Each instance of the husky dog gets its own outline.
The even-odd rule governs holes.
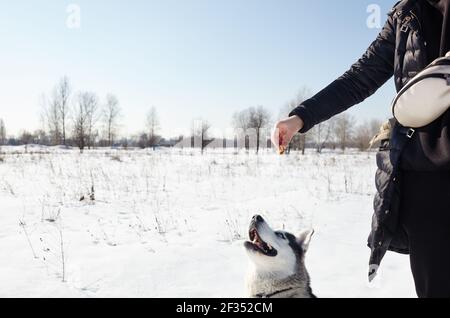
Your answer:
[[[250,241],[244,243],[250,260],[249,272],[247,278],[247,282],[248,296],[254,298],[316,298],[311,289],[310,284],[310,278],[304,263],[305,255],[314,231],[310,230],[304,232],[297,237],[289,233],[282,231],[273,231],[260,215],[254,216],[250,225],[249,236]]]

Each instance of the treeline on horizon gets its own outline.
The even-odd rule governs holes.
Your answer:
[[[257,153],[262,148],[270,147],[270,141],[267,134],[274,122],[273,117],[269,110],[263,106],[250,107],[234,114],[231,120],[236,132],[240,137],[235,136],[234,140],[219,139],[219,143],[210,136],[211,124],[205,119],[192,120],[191,135],[172,138],[166,138],[160,135],[160,123],[156,107],[150,107],[146,115],[145,125],[139,134],[131,137],[120,136],[121,121],[123,110],[117,97],[113,94],[108,94],[102,101],[95,92],[85,91],[75,92],[72,88],[69,78],[65,75],[55,86],[49,95],[42,94],[40,118],[42,128],[32,132],[25,130],[15,136],[7,136],[7,124],[0,116],[0,145],[14,146],[36,144],[34,145],[75,147],[82,151],[98,147],[133,148],[140,148],[173,147],[177,145],[201,148],[202,152],[207,146],[255,149]],[[311,131],[305,134],[296,134],[290,146],[290,150],[299,150],[303,152],[308,148],[314,148],[319,153],[326,148],[339,148],[343,150],[347,148],[357,148],[361,150],[367,150],[371,139],[378,133],[382,122],[376,119],[358,124],[351,115],[344,113],[328,121],[315,126]],[[292,109],[299,105],[311,95],[309,89],[304,87],[299,90],[298,95],[280,109],[278,119],[286,117]]]

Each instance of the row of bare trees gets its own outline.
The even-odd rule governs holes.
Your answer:
[[[102,123],[107,146],[112,146],[118,133],[121,110],[117,97],[111,94],[106,95],[106,101],[102,104],[96,94],[88,91],[73,93],[69,78],[63,77],[55,87],[49,97],[43,95],[42,100],[42,112],[41,119],[48,133],[51,144],[69,146],[69,134],[70,136],[70,144],[75,144],[82,152],[86,147],[91,149],[99,136],[98,124]]]
[[[339,148],[343,150],[350,147],[362,150],[367,150],[372,137],[378,132],[382,122],[379,120],[375,120],[368,121],[358,124],[352,115],[344,113],[316,126],[309,132],[303,135],[304,140],[303,145],[308,144],[314,147],[318,153],[321,153],[324,148]],[[296,146],[295,142],[293,145]]]
[[[31,133],[24,131],[19,137],[21,144],[34,143],[70,146],[76,146],[82,151],[86,148],[90,149],[96,145],[105,146],[113,146],[119,137],[120,123],[122,112],[118,98],[112,94],[108,94],[103,102],[94,92],[84,91],[74,92],[71,85],[69,78],[65,76],[56,84],[49,97],[42,95],[42,111],[41,118],[45,128]],[[304,153],[307,147],[314,148],[319,154],[325,148],[340,148],[344,150],[348,147],[356,147],[362,150],[367,149],[371,138],[378,132],[381,122],[377,120],[362,123],[358,125],[351,115],[345,113],[315,126],[312,130],[305,134],[297,134],[294,138],[289,149],[300,150]],[[258,153],[262,145],[268,145],[267,132],[273,124],[273,119],[268,109],[260,105],[237,112],[232,116],[232,123],[237,134],[245,137],[245,149],[255,148]],[[160,121],[156,107],[150,107],[146,117],[145,129],[135,138],[120,140],[120,144],[125,147],[129,144],[143,148],[159,146],[164,140],[160,134]],[[212,141],[210,134],[211,124],[205,120],[197,120],[192,126],[190,146],[201,148],[202,152]],[[285,117],[296,107],[311,96],[309,88],[304,87],[299,90],[297,96],[280,109],[279,119]],[[0,145],[7,143],[6,129],[4,121],[0,119]],[[181,137],[173,140],[181,140]]]

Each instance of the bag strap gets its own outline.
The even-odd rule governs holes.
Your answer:
[[[408,142],[412,139],[416,132],[416,130],[412,128],[402,126],[396,119],[395,121],[395,126],[393,130],[394,130],[391,137],[391,146],[392,144],[392,139],[396,134],[395,139],[395,144],[394,149],[399,152],[402,153],[406,146]]]
[[[404,127],[400,127],[399,129],[399,133],[404,136],[406,137],[406,141],[411,140],[415,133],[415,129],[411,128]]]

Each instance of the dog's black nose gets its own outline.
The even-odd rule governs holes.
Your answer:
[[[263,222],[264,222],[264,220],[260,215],[256,215],[253,217],[253,221],[258,223]]]

